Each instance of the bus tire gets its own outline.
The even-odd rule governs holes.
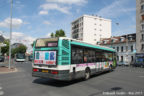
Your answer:
[[[85,71],[85,75],[84,79],[87,80],[90,78],[90,69],[88,68],[87,67]]]

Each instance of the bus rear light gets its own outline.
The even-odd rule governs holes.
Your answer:
[[[52,74],[58,74],[58,71],[51,71]]]
[[[35,68],[34,67],[33,72],[37,72],[39,70]]]

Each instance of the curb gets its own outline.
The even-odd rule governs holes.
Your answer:
[[[14,71],[2,72],[0,72],[0,74],[4,74],[17,72],[19,70],[16,68],[14,68]]]

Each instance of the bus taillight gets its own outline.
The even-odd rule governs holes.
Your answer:
[[[54,74],[58,74],[58,71],[52,70],[51,73]]]
[[[35,68],[34,67],[33,72],[37,72],[39,70]]]

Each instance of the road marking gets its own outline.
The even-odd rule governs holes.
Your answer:
[[[2,88],[3,87],[0,87],[0,91]]]
[[[0,96],[5,94],[4,93],[3,91],[0,91]]]

